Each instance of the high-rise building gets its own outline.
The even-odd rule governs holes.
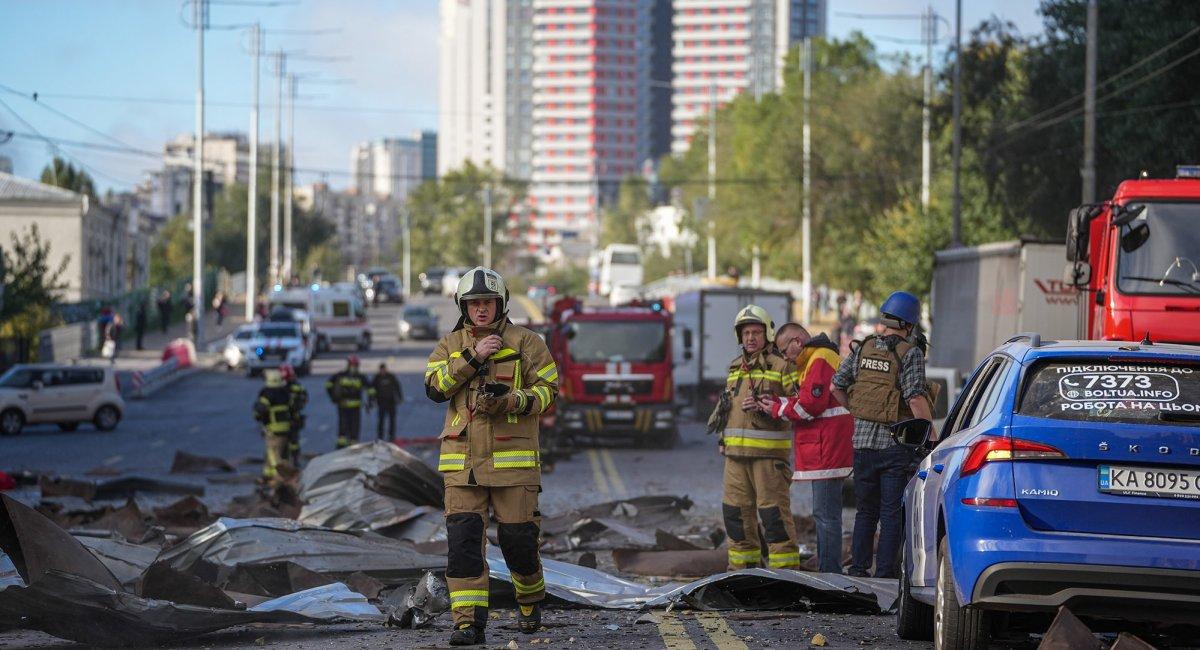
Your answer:
[[[537,250],[550,256],[577,241],[587,245],[595,234],[600,205],[613,196],[622,177],[638,173],[649,152],[647,129],[650,106],[648,89],[651,48],[651,9],[655,0],[534,0],[534,51],[533,166],[529,196],[536,215],[520,235],[531,252]]]
[[[436,132],[426,131],[414,134],[412,138],[388,138],[356,145],[351,152],[352,172],[355,187],[360,194],[403,200],[424,180],[436,177],[437,137]]]
[[[726,102],[743,92],[752,92],[758,95],[774,91],[781,85],[783,67],[789,48],[806,37],[825,35],[827,0],[674,0],[674,39],[672,137],[672,150],[677,153],[685,152],[697,127],[704,125],[714,105]]]

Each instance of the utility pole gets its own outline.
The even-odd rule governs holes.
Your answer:
[[[288,74],[288,143],[285,155],[287,164],[285,165],[286,175],[284,179],[285,184],[284,197],[283,252],[282,275],[286,281],[290,281],[293,273],[293,246],[292,242],[293,220],[293,180],[295,164],[294,158],[295,144],[295,130],[294,109],[296,94],[297,78],[295,74]]]
[[[707,146],[708,160],[708,179],[707,196],[708,200],[705,206],[707,235],[707,277],[714,280],[717,276],[717,263],[715,229],[712,217],[709,213],[715,200],[716,190],[715,180],[716,172],[717,104],[717,81],[713,78],[710,91],[709,130]]]
[[[811,323],[812,319],[811,233],[811,130],[810,122],[811,80],[813,72],[811,38],[806,36],[803,42],[803,102],[802,113],[803,117],[802,136],[803,159],[802,216],[801,232],[802,242],[802,317],[805,324]]]
[[[193,279],[192,285],[194,306],[192,316],[194,325],[193,334],[193,342],[198,349],[203,341],[203,317],[205,303],[203,285],[204,189],[204,132],[205,126],[204,103],[204,32],[207,22],[207,0],[194,0],[194,15],[197,34],[197,73],[195,145],[193,181]]]
[[[926,49],[925,64],[923,73],[924,97],[922,111],[922,179],[920,199],[923,212],[928,212],[930,197],[931,173],[931,143],[930,139],[931,123],[931,104],[933,93],[933,81],[932,66],[933,44],[936,39],[936,18],[931,6],[927,6],[926,10],[922,18],[922,36]]]
[[[1095,151],[1095,142],[1096,122],[1095,118],[1097,58],[1098,0],[1088,0],[1086,19],[1086,57],[1084,113],[1084,157],[1081,171],[1082,183],[1082,203],[1094,203],[1096,198]]]
[[[250,323],[254,317],[254,311],[257,294],[256,269],[256,250],[258,151],[259,111],[259,83],[261,40],[261,26],[256,23],[251,28],[251,46],[253,51],[251,124],[249,140],[250,156],[248,197],[247,232],[245,320]]]
[[[484,265],[487,268],[492,268],[492,241],[493,237],[492,232],[493,228],[492,201],[492,190],[490,181],[488,181],[483,188],[484,218],[484,239],[483,243]]]
[[[407,204],[401,208],[403,223],[403,235],[402,244],[403,246],[402,257],[403,288],[406,299],[412,295],[411,286],[411,219],[409,210]]]
[[[962,0],[956,0],[955,29],[955,54],[952,109],[953,121],[952,163],[953,169],[952,238],[951,247],[962,247],[961,200],[960,174],[961,168],[961,84],[962,62],[961,30]]]
[[[280,167],[281,145],[283,80],[286,65],[285,56],[281,50],[274,53],[275,73],[277,81],[275,127],[275,135],[273,147],[270,229],[270,257],[269,266],[270,281],[272,285],[280,283],[279,229],[280,211]]]

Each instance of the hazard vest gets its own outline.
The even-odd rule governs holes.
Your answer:
[[[446,486],[480,485],[489,486],[540,485],[539,423],[541,414],[551,407],[557,394],[558,371],[544,340],[531,330],[509,323],[495,327],[460,327],[442,338],[429,358],[425,375],[426,394],[435,401],[449,403],[440,437],[441,441],[438,468],[444,475]],[[511,411],[489,414],[477,409],[480,387],[491,382],[507,385],[514,406]],[[487,360],[474,359],[475,343],[497,331],[502,339],[502,347]]]
[[[255,409],[256,418],[262,423],[263,429],[267,434],[282,435],[289,433],[293,423],[293,408],[290,390],[285,387],[272,387],[262,389],[259,394]]]
[[[794,365],[782,357],[772,352],[760,352],[746,361],[740,355],[730,364],[726,389],[733,392],[729,419],[720,441],[725,448],[725,455],[730,457],[775,458],[791,461],[792,437],[791,426],[787,421],[774,418],[760,411],[745,412],[741,405],[744,397],[765,395],[788,396],[794,391],[797,375]]]
[[[880,337],[872,335],[863,340],[858,349],[855,382],[848,387],[848,409],[855,418],[890,425],[914,417],[908,402],[904,399],[900,380],[903,360],[913,345],[895,336],[886,348],[878,348],[874,341]]]

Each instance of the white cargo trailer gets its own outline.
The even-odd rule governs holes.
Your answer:
[[[699,406],[714,395],[725,385],[729,364],[740,352],[733,326],[736,315],[745,306],[753,304],[763,307],[779,326],[791,319],[792,299],[789,293],[757,290],[748,288],[708,288],[681,293],[674,299],[674,377],[677,399]]]
[[[1040,333],[1044,339],[1077,339],[1078,292],[1063,281],[1065,250],[1064,244],[1017,240],[937,251],[934,264],[929,365],[956,369],[964,378],[992,350],[1016,334],[1030,331]]]

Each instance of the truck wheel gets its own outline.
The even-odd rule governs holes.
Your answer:
[[[901,639],[910,640],[928,641],[933,639],[933,608],[914,599],[910,594],[911,578],[905,557],[901,562],[901,576],[899,588],[899,600],[897,608],[897,634]],[[904,555],[907,555],[907,542],[902,545]]]
[[[23,414],[18,409],[9,409],[0,414],[0,435],[13,436],[20,434],[25,422]]]
[[[958,602],[950,566],[947,543],[944,537],[939,545],[936,603],[934,610],[934,647],[938,650],[985,650],[989,644],[986,612],[969,606],[961,606]]]

